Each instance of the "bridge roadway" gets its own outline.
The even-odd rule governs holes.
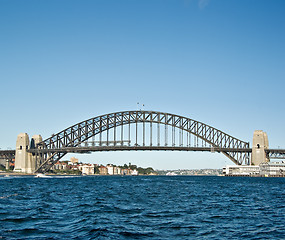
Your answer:
[[[93,152],[114,151],[190,151],[213,152],[228,152],[226,151],[234,152],[238,152],[251,153],[253,149],[249,148],[230,148],[208,147],[189,147],[181,146],[183,147],[160,146],[89,146],[87,147],[67,147],[63,148],[43,149],[28,149],[27,151],[31,153],[37,153],[35,154],[46,153],[53,153],[57,152],[66,153],[89,153]],[[285,149],[267,149],[265,150],[268,155],[270,159],[285,159]],[[0,159],[11,159],[15,158],[15,150],[0,150]]]
[[[176,147],[168,146],[90,146],[86,147],[66,147],[62,148],[44,149],[31,149],[27,150],[28,152],[33,153],[39,154],[42,153],[85,153],[108,151],[192,151],[213,152],[241,152],[245,153],[245,152],[249,153],[253,150],[250,148],[230,148],[208,147],[198,147],[174,146]]]

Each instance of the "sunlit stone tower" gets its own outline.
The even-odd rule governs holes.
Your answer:
[[[269,145],[267,133],[262,131],[263,130],[255,130],[254,132],[253,139],[252,152],[251,161],[251,165],[258,165],[261,163],[265,162],[269,162],[269,160],[266,156],[265,149],[268,149]]]
[[[38,162],[37,155],[30,154],[30,155],[31,169],[32,172],[36,172],[35,171],[38,166],[37,167]],[[36,147],[39,142],[42,142],[42,136],[40,135],[34,135],[31,140],[30,149],[31,147],[31,149]]]
[[[35,148],[38,143],[42,141],[42,139],[41,135],[34,135],[31,140],[31,142],[29,142],[29,137],[27,133],[20,133],[17,138],[16,145],[15,163],[15,167],[14,171],[17,172],[30,173],[34,173],[36,168],[37,156],[27,152],[27,150],[31,148]]]
[[[28,161],[29,157],[27,156],[29,155],[27,151],[29,147],[29,137],[27,133],[20,133],[17,138],[16,145],[15,162],[15,166],[14,171],[17,172],[27,172],[28,164],[29,164]]]

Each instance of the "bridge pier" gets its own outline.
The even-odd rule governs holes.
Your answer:
[[[269,158],[266,155],[265,149],[268,149],[269,145],[267,133],[262,131],[263,130],[255,130],[254,132],[253,139],[252,150],[251,161],[251,165],[260,165],[260,164],[265,162],[269,162]]]
[[[17,172],[26,172],[28,167],[28,153],[27,151],[29,147],[29,137],[27,133],[20,133],[17,137],[16,145],[15,160],[15,166],[14,171]]]
[[[37,168],[39,163],[38,162],[38,155],[36,154],[30,153],[30,155],[32,166],[32,170],[34,173]],[[42,142],[42,136],[40,135],[34,135],[31,140],[30,149],[36,148],[37,144],[41,142]]]
[[[16,172],[29,173],[34,173],[36,168],[36,160],[37,156],[32,154],[28,152],[28,149],[33,148],[35,148],[36,144],[42,141],[42,137],[39,135],[34,135],[31,140],[31,142],[29,142],[29,137],[27,133],[20,133],[17,138],[16,144],[15,161],[15,166],[14,171]]]

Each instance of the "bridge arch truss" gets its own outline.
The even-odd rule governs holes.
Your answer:
[[[191,144],[205,146],[223,149],[221,152],[236,164],[249,164],[249,153],[245,151],[229,151],[232,149],[249,149],[249,143],[238,139],[210,126],[198,121],[185,117],[173,114],[153,111],[140,111],[126,111],[107,114],[92,118],[74,125],[48,138],[37,145],[37,149],[42,150],[49,150],[44,153],[41,153],[39,157],[40,160],[36,172],[45,172],[49,170],[51,166],[63,157],[66,153],[65,148],[75,148],[83,145],[87,146],[92,138],[92,146],[100,146],[104,145],[109,147],[112,151],[120,150],[125,143],[129,146],[128,150],[140,150],[140,145],[145,150],[150,150],[159,149],[152,146],[168,146],[168,149],[175,150],[180,150],[182,145],[186,145],[186,150]],[[131,143],[131,131],[134,136],[134,144]],[[94,141],[95,137],[100,140]],[[109,133],[112,132],[112,137]]]

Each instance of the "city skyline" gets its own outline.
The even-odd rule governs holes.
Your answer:
[[[103,114],[126,110],[136,110],[138,101],[144,109],[172,113],[191,118],[209,125],[251,144],[254,130],[260,129],[268,133],[270,148],[285,148],[284,104],[285,34],[285,1],[214,1],[87,1],[10,1],[0,0],[0,25],[2,36],[0,40],[1,104],[0,149],[15,148],[17,135],[22,132],[26,132],[30,135],[41,134],[44,139],[78,122]],[[223,154],[178,152],[108,152],[89,155],[73,155],[87,161],[102,164],[112,163],[119,164],[129,162],[145,167],[151,166],[156,169],[166,169],[219,168],[232,163]]]

